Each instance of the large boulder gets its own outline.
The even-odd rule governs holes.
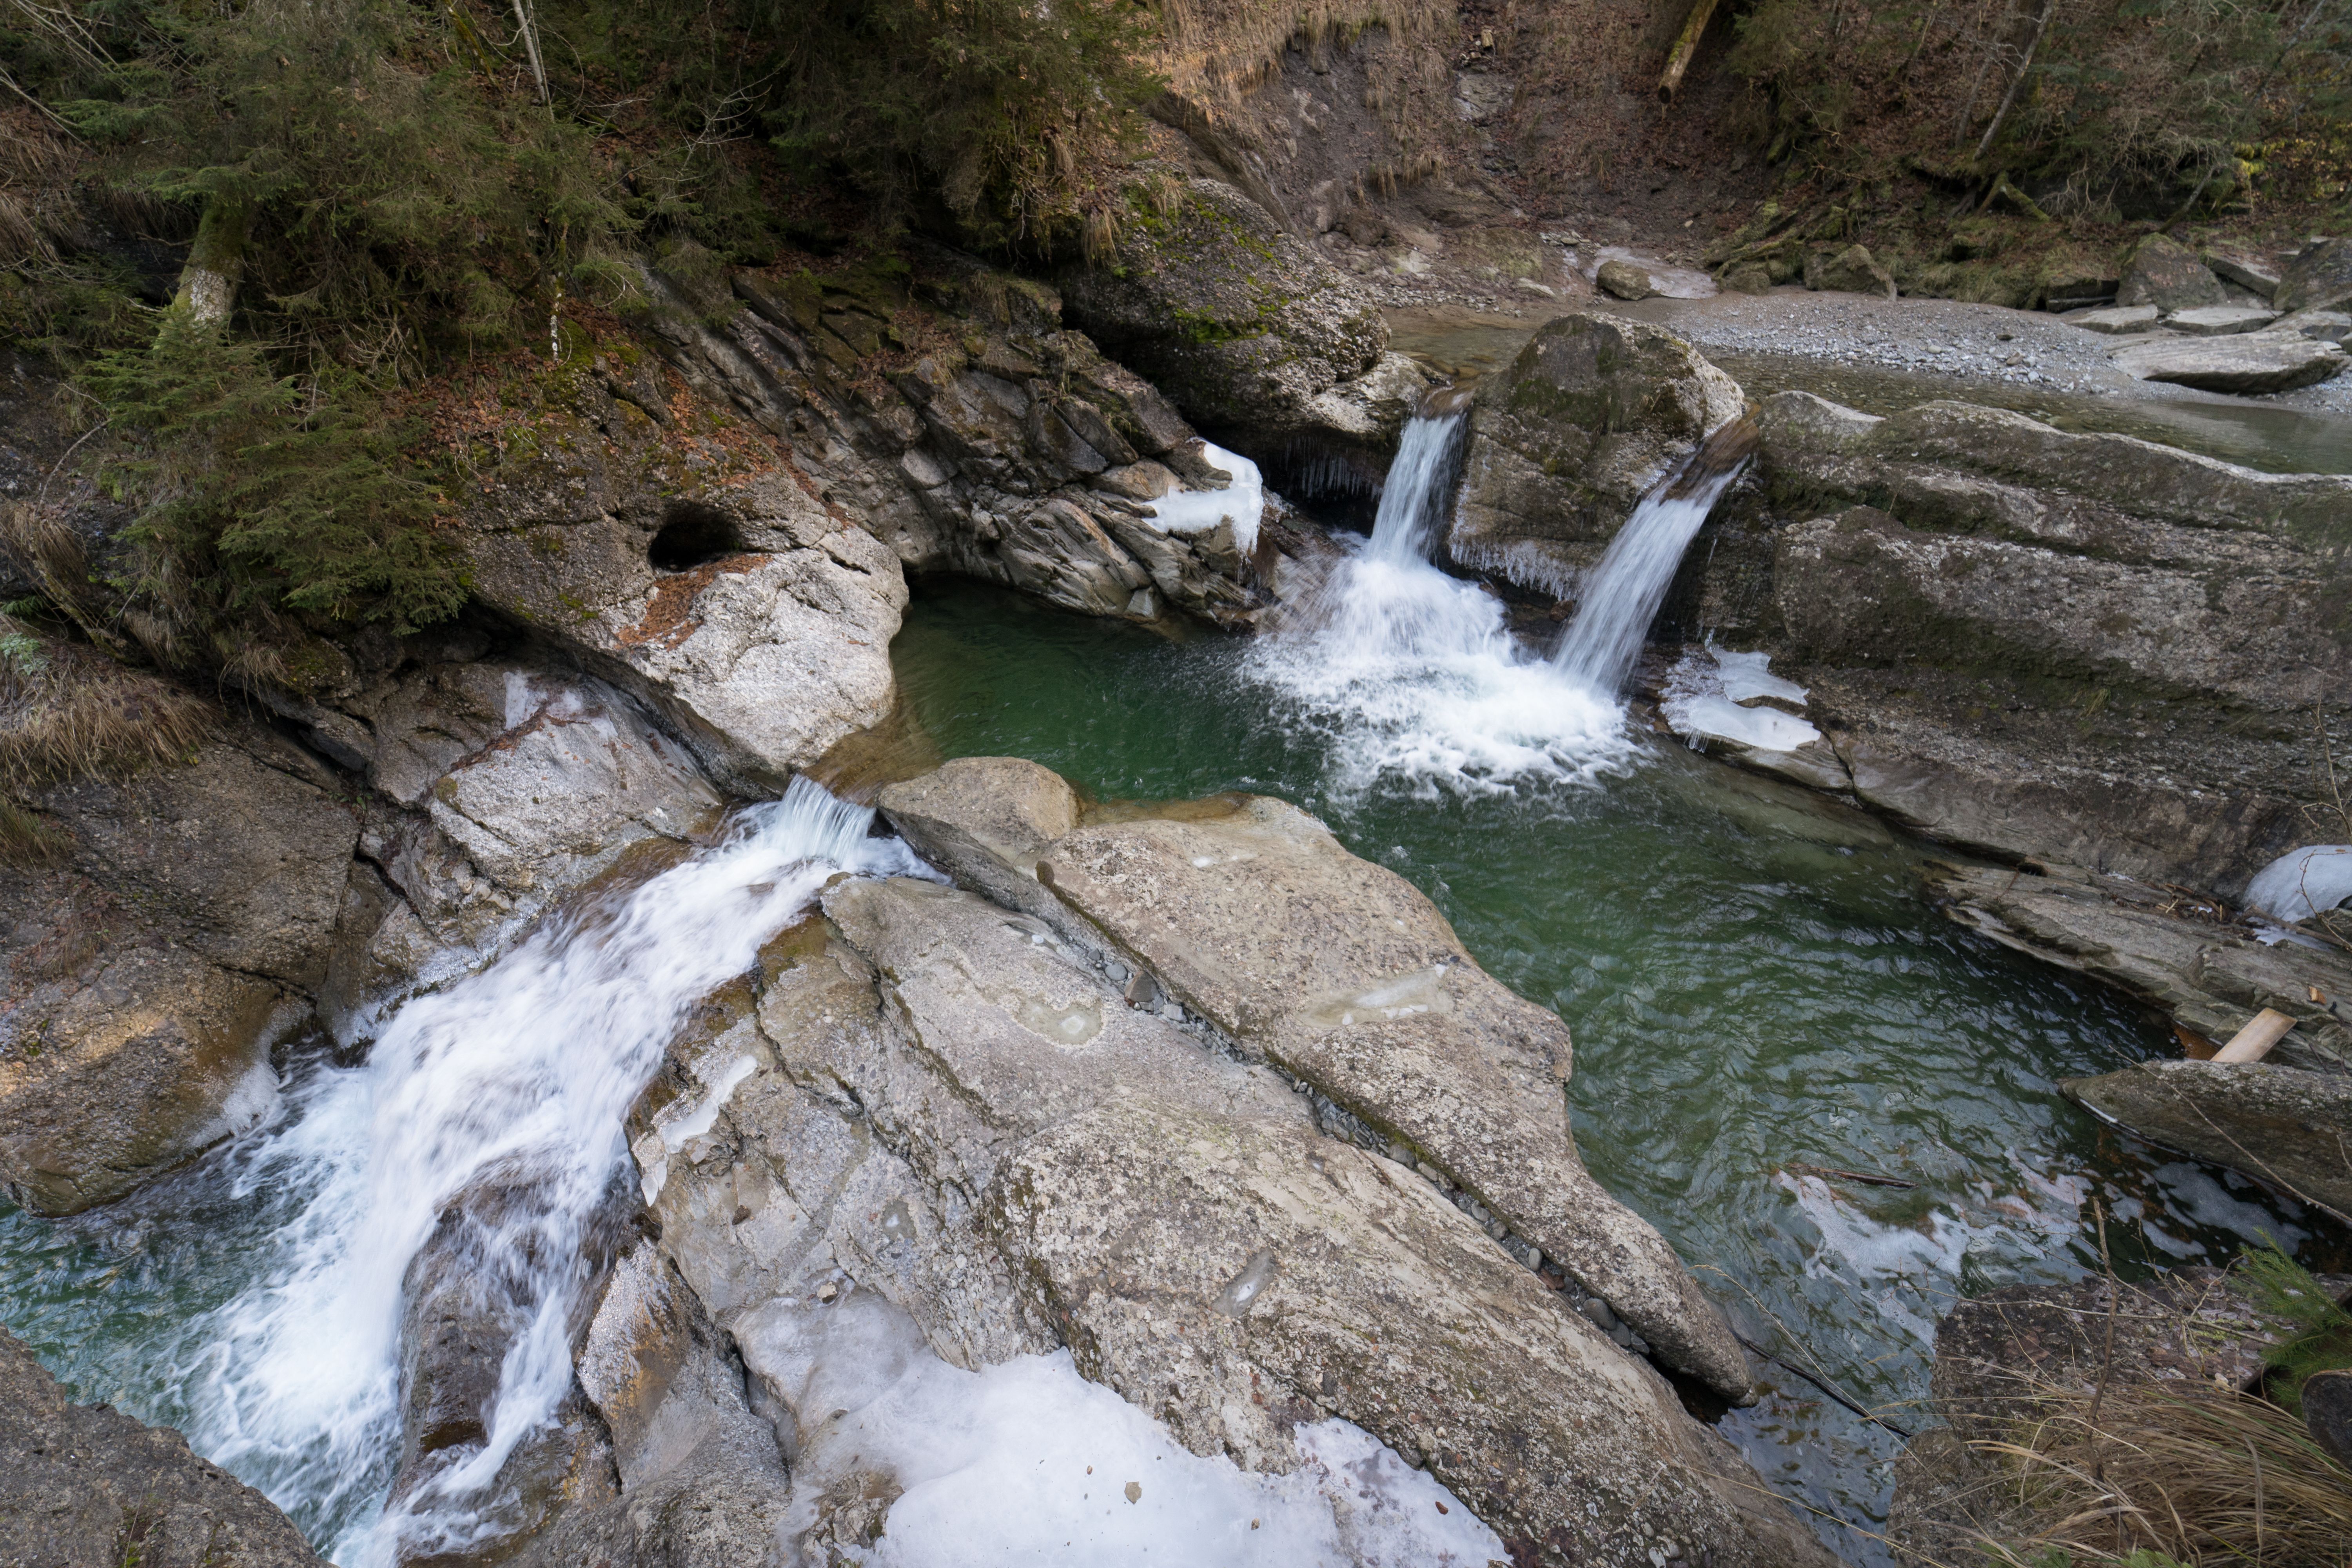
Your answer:
[[[1808,289],[1873,294],[1893,299],[1898,291],[1894,278],[1864,245],[1856,244],[1836,251],[1821,250],[1806,257],[1804,283]]]
[[[122,1194],[261,1117],[276,1100],[270,1047],[301,1023],[328,975],[360,822],[325,768],[266,729],[232,722],[184,763],[50,784],[29,792],[50,831],[71,846],[67,864],[46,869],[0,868],[0,915],[9,926],[0,962],[7,1005],[0,1018],[0,1180],[16,1201],[43,1213],[71,1213]]]
[[[2209,889],[2228,900],[2305,830],[2304,806],[2314,805],[2313,704],[2340,705],[2352,684],[2352,478],[2266,474],[2119,436],[2070,434],[2002,410],[1933,402],[1881,420],[1791,392],[1760,406],[1762,482],[1720,507],[1685,616],[1773,653],[1775,669],[1809,690],[1808,715],[1841,763],[1845,792],[1922,831],[1972,848]]]
[[[1475,395],[1464,477],[1446,545],[1454,561],[1565,596],[1646,494],[1711,433],[1742,413],[1746,398],[1737,384],[1681,340],[1657,326],[1594,311],[1559,317],[1538,329],[1507,371],[1482,378]]]
[[[1748,1394],[1747,1364],[1728,1329],[1654,1230],[1614,1200],[1583,1170],[1569,1131],[1564,1089],[1571,1063],[1568,1031],[1556,1016],[1515,996],[1475,965],[1433,906],[1403,878],[1349,855],[1318,820],[1279,800],[1237,795],[1128,821],[1078,826],[1054,838],[1024,836],[1024,826],[1053,826],[1066,810],[1051,803],[1057,779],[1033,765],[1003,759],[956,763],[926,779],[886,789],[881,805],[899,830],[939,864],[982,889],[1032,881],[1008,898],[1114,956],[1115,962],[1216,1028],[1248,1058],[1269,1061],[1326,1096],[1388,1147],[1432,1167],[1609,1305],[1669,1363],[1737,1397]],[[1029,809],[1010,818],[995,802],[1004,774],[1030,773]]]
[[[1065,273],[1060,284],[1069,317],[1104,349],[1167,391],[1189,417],[1213,431],[1274,446],[1293,437],[1333,434],[1317,410],[1318,398],[1376,370],[1388,345],[1388,329],[1372,299],[1239,191],[1213,180],[1192,180],[1171,216],[1137,219],[1121,237],[1118,257]]]
[[[2140,240],[2126,256],[2116,302],[2118,307],[2154,305],[2166,313],[2229,302],[2223,285],[2197,252],[2159,232]]]
[[[2352,1072],[2311,1070],[2263,1062],[2228,1063],[2183,1059],[2149,1061],[2097,1077],[2060,1080],[2060,1089],[2097,1114],[2155,1143],[2236,1170],[2342,1215],[2352,1215],[2352,1162],[2347,1162],[2347,1129],[2352,1129]]]
[[[2343,310],[2352,305],[2352,237],[2339,237],[2315,240],[2291,258],[2284,270],[2271,302],[2282,313],[2317,310]]]
[[[23,1342],[0,1328],[0,1560],[37,1568],[327,1568],[292,1522],[262,1494],[194,1454],[178,1432],[150,1426],[107,1405],[77,1405]]]

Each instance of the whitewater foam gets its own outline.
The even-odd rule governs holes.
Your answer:
[[[462,1542],[476,1494],[527,1435],[549,1421],[571,1381],[568,1325],[586,1280],[582,1235],[624,1158],[624,1116],[698,999],[738,973],[837,871],[887,873],[920,868],[900,843],[866,837],[873,816],[798,779],[782,800],[740,812],[721,843],[608,904],[551,921],[490,968],[407,1003],[387,1022],[364,1067],[321,1069],[289,1096],[295,1111],[232,1152],[244,1191],[286,1191],[290,1212],[262,1283],[194,1323],[191,1438],[198,1449],[261,1487],[348,1568],[390,1563],[400,1534]],[[523,1324],[505,1358],[487,1443],[388,1516],[382,1510],[398,1443],[403,1280],[446,1212],[471,1190],[492,1184],[530,1194],[478,1226],[483,1266],[516,1295]]]
[[[1598,695],[1523,648],[1505,629],[1501,602],[1483,586],[1440,572],[1428,559],[1441,535],[1459,466],[1464,417],[1458,415],[1416,418],[1408,426],[1382,494],[1373,533],[1288,622],[1253,648],[1244,668],[1332,741],[1334,793],[1349,797],[1387,781],[1429,795],[1444,789],[1477,794],[1507,791],[1521,781],[1588,781],[1621,766],[1630,752],[1613,692]]]

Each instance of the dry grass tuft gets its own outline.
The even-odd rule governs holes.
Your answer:
[[[2186,1383],[2108,1388],[2103,1399],[2091,1389],[2047,1388],[2039,1398],[2040,1415],[2011,1441],[1972,1444],[2009,1473],[2018,1501],[2036,1521],[2022,1538],[1987,1545],[1997,1562],[2040,1565],[2063,1558],[2080,1564],[2126,1564],[2135,1552],[2158,1554],[2195,1568],[2340,1568],[2352,1555],[2352,1475],[2313,1440],[2302,1422],[2274,1403],[2235,1390]]]
[[[0,787],[15,792],[61,778],[128,771],[184,757],[210,732],[215,719],[210,705],[153,676],[123,668],[88,648],[37,637],[11,617],[0,616]],[[14,837],[5,824],[0,824],[0,837]]]

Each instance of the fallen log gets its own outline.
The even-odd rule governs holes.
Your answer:
[[[1672,103],[1717,5],[1717,0],[1696,0],[1669,56],[1667,64],[1659,84],[1658,94],[1661,103]]]

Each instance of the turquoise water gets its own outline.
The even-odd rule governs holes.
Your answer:
[[[1958,1292],[2077,1275],[2098,1258],[2088,1199],[2103,1199],[2119,1266],[2224,1260],[2265,1233],[2332,1264],[2295,1206],[2230,1174],[2127,1145],[2059,1095],[2052,1081],[2170,1052],[2167,1029],[2111,994],[2021,958],[1945,921],[1923,897],[1916,867],[1933,850],[1796,791],[1666,745],[1636,744],[1589,783],[1398,775],[1362,788],[1351,734],[1261,679],[1248,645],[1213,637],[1174,642],[959,583],[920,593],[893,653],[913,711],[947,755],[1021,754],[1054,767],[1100,798],[1179,798],[1235,788],[1280,795],[1315,810],[1358,853],[1395,868],[1433,897],[1486,969],[1569,1021],[1577,1043],[1571,1093],[1579,1143],[1595,1174],[1665,1233],[1748,1337],[1906,1428],[1921,1420],[1933,1325]],[[1726,1417],[1724,1428],[1783,1492],[1821,1511],[1825,1537],[1849,1558],[1874,1561],[1898,1439],[1768,1365],[1764,1403]],[[1916,1188],[1872,1187],[1807,1173],[1801,1166],[1894,1176]]]
[[[1213,635],[1176,642],[967,584],[922,585],[893,652],[913,711],[948,754],[1019,753],[1049,764],[1101,797],[1180,798],[1234,788],[1283,795],[1320,814],[1357,852],[1391,867],[1430,893],[1486,968],[1568,1019],[1578,1042],[1572,1092],[1580,1145],[1597,1175],[1665,1233],[1748,1337],[1902,1426],[1919,1420],[1933,1323],[1958,1292],[2076,1274],[2095,1261],[2088,1198],[2105,1200],[2120,1267],[2228,1259],[2245,1241],[2273,1234],[2319,1268],[2347,1261],[2293,1205],[2226,1173],[2139,1149],[2104,1131],[2055,1092],[2051,1080],[2169,1052],[2161,1025],[2110,994],[1982,942],[1940,918],[1918,890],[1923,847],[1786,787],[1640,739],[1597,750],[1583,767],[1517,770],[1475,759],[1403,773],[1368,768],[1362,733],[1265,677],[1261,648]],[[218,1369],[192,1321],[289,1266],[289,1226],[304,1196],[248,1141],[97,1214],[47,1222],[0,1205],[0,1318],[76,1391],[165,1424],[186,1425]],[[1723,1426],[1783,1493],[1818,1510],[1833,1547],[1873,1562],[1899,1440],[1768,1364],[1764,1402]],[[316,1057],[290,1066],[289,1115],[324,1081]],[[1861,1186],[1814,1170],[1874,1173],[1917,1184],[1913,1189]],[[302,1520],[322,1540],[349,1519]]]

